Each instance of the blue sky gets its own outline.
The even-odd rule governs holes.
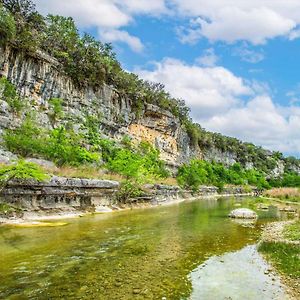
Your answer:
[[[126,70],[137,73],[143,78],[164,83],[167,89],[173,96],[184,99],[191,110],[192,118],[205,128],[261,145],[272,150],[277,150],[300,157],[300,79],[298,75],[300,68],[300,0],[275,1],[263,0],[246,1],[242,0],[81,0],[74,1],[68,0],[36,0],[37,8],[45,14],[50,13],[73,17],[81,31],[86,31],[103,41],[112,43],[119,59]]]

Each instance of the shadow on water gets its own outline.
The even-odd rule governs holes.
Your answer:
[[[171,206],[101,215],[96,215],[79,219],[67,220],[68,226],[47,228],[10,228],[0,227],[0,299],[114,299],[160,299],[164,296],[168,299],[188,299],[192,293],[193,287],[189,274],[210,257],[242,249],[248,245],[254,244],[258,240],[263,223],[278,217],[277,212],[263,212],[260,220],[251,226],[245,226],[234,222],[226,217],[237,204],[248,207],[253,199],[224,199],[220,198],[187,202]]]

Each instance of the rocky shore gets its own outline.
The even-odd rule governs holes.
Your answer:
[[[300,248],[300,240],[292,240],[286,237],[285,232],[286,228],[291,225],[296,223],[298,219],[293,219],[295,220],[277,222],[271,223],[267,225],[264,229],[261,240],[259,246],[259,250],[261,245],[265,244],[270,245],[289,245],[292,247]],[[283,283],[288,287],[287,291],[291,299],[295,300],[300,299],[300,278],[292,275],[294,274],[286,274],[286,272],[282,272],[282,267],[277,267],[283,264],[281,262],[277,262],[272,259],[269,254],[263,252],[263,254],[268,261],[272,264],[274,264],[274,268],[277,270],[281,277]],[[290,254],[283,252],[282,256],[283,255],[289,256]],[[292,257],[288,257],[289,261],[293,259]]]
[[[40,220],[47,220],[71,218],[93,213],[104,213],[128,209],[133,209],[166,205],[199,198],[206,197],[245,195],[251,195],[251,193],[246,193],[239,187],[234,188],[232,187],[225,188],[221,195],[215,186],[202,186],[197,193],[192,193],[177,186],[154,184],[148,185],[144,187],[144,194],[137,198],[130,199],[125,203],[117,202],[115,196],[119,189],[120,185],[118,181],[56,177],[52,177],[48,182],[22,181],[14,180],[10,182],[0,195],[0,207],[2,204],[2,209],[0,209],[0,223],[8,223],[17,224]]]

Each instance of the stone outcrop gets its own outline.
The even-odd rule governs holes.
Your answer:
[[[151,143],[160,150],[161,158],[166,162],[170,169],[176,171],[177,167],[193,158],[217,161],[229,166],[239,160],[238,153],[219,149],[216,145],[204,150],[191,143],[189,136],[181,124],[178,118],[168,111],[151,104],[145,104],[142,110],[137,114],[131,99],[114,88],[105,84],[98,88],[76,86],[70,78],[64,74],[62,66],[54,59],[43,53],[37,53],[33,55],[29,55],[8,47],[4,49],[0,47],[0,76],[5,76],[17,87],[17,91],[23,98],[27,98],[31,109],[36,112],[36,117],[41,127],[50,128],[54,126],[50,118],[51,110],[49,99],[54,98],[63,98],[63,118],[57,121],[55,126],[72,124],[75,130],[82,130],[87,114],[97,117],[99,129],[103,135],[119,141],[126,135],[130,136],[134,142],[145,140]],[[2,131],[7,128],[14,128],[20,125],[22,117],[13,113],[6,101],[0,100],[0,142]],[[270,176],[278,177],[284,172],[284,166],[282,160],[278,162]],[[10,161],[11,157],[6,158],[0,150],[0,162]],[[243,160],[247,168],[253,168],[253,162]]]
[[[164,111],[155,105],[146,105],[138,119],[133,109],[131,99],[121,94],[111,86],[104,84],[98,89],[76,87],[71,79],[65,76],[59,63],[49,56],[40,54],[35,56],[29,56],[9,48],[0,48],[0,75],[8,78],[16,87],[22,97],[29,99],[32,110],[36,111],[39,124],[50,129],[52,125],[48,116],[50,112],[49,99],[54,98],[59,98],[63,99],[64,118],[55,125],[64,125],[71,120],[78,130],[84,122],[87,113],[90,115],[99,116],[99,128],[104,135],[119,141],[126,135],[131,136],[134,141],[146,140],[150,142],[160,150],[162,158],[171,166],[177,166],[182,163],[197,155],[201,155],[200,151],[192,148],[187,133],[181,128],[179,120],[168,111]],[[20,119],[10,111],[6,102],[0,100],[0,131],[6,128],[13,128],[20,124]]]
[[[255,219],[257,218],[257,214],[252,210],[245,208],[239,208],[230,212],[229,217],[233,218],[242,219]]]
[[[13,180],[0,192],[0,204],[4,203],[15,208],[20,218],[23,214],[38,213],[44,215],[56,213],[81,212],[100,212],[107,211],[118,208],[119,203],[117,203],[115,195],[118,191],[120,186],[119,182],[107,180],[83,179],[75,178],[53,177],[49,181],[43,182],[39,182],[32,180]],[[210,196],[214,197],[218,195],[218,189],[213,186],[201,186],[196,194],[190,191],[184,190],[177,186],[164,185],[158,184],[149,184],[144,187],[144,193],[142,196],[128,200],[126,206],[136,203],[143,203],[149,205],[159,205],[168,203],[172,203],[186,199],[191,199]],[[239,188],[232,189],[222,191],[222,195],[238,195],[244,192]],[[15,215],[9,215],[6,217],[12,217]]]
[[[31,211],[36,210],[50,210],[71,208],[81,210],[87,209],[93,211],[98,206],[110,205],[114,194],[118,189],[119,183],[115,181],[70,178],[58,177],[52,177],[50,181],[46,182],[38,182],[31,180],[22,181],[18,180],[14,180],[9,183],[6,188],[2,191],[1,196],[5,201],[5,203],[10,204],[19,208]]]

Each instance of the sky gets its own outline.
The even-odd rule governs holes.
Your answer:
[[[119,61],[126,70],[136,73],[146,80],[163,83],[172,96],[183,99],[190,108],[192,119],[208,130],[239,138],[244,141],[251,142],[269,149],[300,157],[300,76],[298,76],[300,68],[300,0],[294,0],[120,0],[35,0],[38,10],[44,14],[50,13],[73,17],[81,32],[88,32],[101,41],[112,43]]]

